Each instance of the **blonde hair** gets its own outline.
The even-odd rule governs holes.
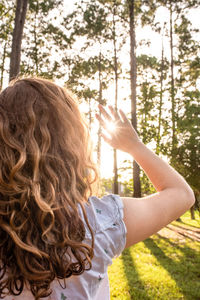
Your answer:
[[[51,293],[50,284],[55,278],[64,279],[73,275],[80,275],[87,269],[91,269],[91,262],[93,255],[93,233],[88,221],[84,205],[91,194],[91,185],[96,179],[96,170],[91,158],[91,151],[87,127],[81,115],[77,104],[68,91],[45,79],[33,78],[22,78],[12,82],[0,95],[0,297],[10,294],[17,295],[21,293],[26,283],[36,299],[47,296]],[[82,210],[85,221],[91,233],[91,245],[84,244],[85,228],[78,206]]]

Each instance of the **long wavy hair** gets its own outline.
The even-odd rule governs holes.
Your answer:
[[[50,284],[55,279],[65,279],[73,275],[80,275],[86,270],[91,268],[93,254],[94,236],[86,215],[85,205],[91,192],[92,183],[96,180],[96,170],[91,158],[91,150],[87,126],[79,110],[78,105],[68,91],[45,79],[33,78],[24,78],[13,81],[0,95],[0,297],[10,294],[18,296],[26,285],[30,289],[36,300],[51,294]],[[86,225],[91,233],[91,245],[84,243]],[[83,219],[79,216],[82,210]]]

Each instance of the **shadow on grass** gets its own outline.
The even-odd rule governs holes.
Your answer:
[[[200,289],[199,282],[198,278],[200,274],[199,268],[195,268],[193,263],[195,260],[198,265],[199,256],[196,251],[188,247],[183,248],[173,243],[168,240],[169,243],[175,248],[179,248],[183,252],[184,256],[180,258],[179,262],[175,261],[166,255],[160,247],[156,243],[152,238],[148,238],[143,242],[147,248],[151,251],[151,254],[155,256],[158,262],[167,270],[170,275],[172,279],[176,281],[176,283],[183,295],[188,297],[184,299],[200,300]],[[192,258],[192,263],[189,259]]]
[[[194,249],[191,248],[184,244],[182,244],[182,248],[177,242],[172,242],[169,238],[165,237],[158,233],[156,235],[159,239],[163,239],[165,241],[173,247],[179,249],[186,257],[190,258],[190,257],[194,258],[194,260],[200,259],[200,253],[199,253]]]
[[[182,228],[184,227],[180,226],[175,225],[169,224],[165,227],[168,229],[176,233],[185,238],[187,238],[193,241],[195,241],[200,242],[200,231],[195,230],[197,231],[195,231],[190,229]]]
[[[180,223],[181,224],[183,224],[194,228],[195,230],[195,228],[200,229],[200,222],[198,221],[199,222],[199,226],[197,225],[192,225],[189,223],[185,222],[181,220]],[[175,222],[175,224],[176,224],[176,223]]]
[[[186,225],[190,227],[179,226],[181,225],[178,224],[171,224],[172,226],[177,227],[186,231],[190,231],[200,233],[200,228],[195,227],[190,225]],[[182,223],[183,225],[183,222]]]
[[[190,247],[184,244],[182,247],[177,243],[173,242],[167,238],[162,236],[158,233],[156,235],[160,238],[158,239],[162,239],[172,246],[173,248],[177,249],[183,253],[184,255],[184,260],[186,263],[186,260],[190,261],[190,263],[198,265],[200,265],[200,252],[198,252]],[[200,270],[197,266],[197,272],[194,274],[196,278],[200,279]],[[199,299],[197,300],[200,300],[200,296],[199,295]],[[200,290],[199,289],[199,293],[200,295]]]
[[[124,250],[122,254],[122,259],[124,268],[124,272],[128,282],[130,298],[132,300],[148,300],[153,299],[149,297],[146,290],[145,291],[145,286],[141,280],[138,273],[132,256],[131,255],[129,247],[128,249]]]

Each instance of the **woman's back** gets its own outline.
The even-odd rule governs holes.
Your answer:
[[[123,220],[123,203],[119,196],[113,195],[107,195],[100,199],[96,197],[89,197],[89,203],[85,205],[88,220],[93,230],[95,242],[94,247],[94,256],[92,262],[92,267],[90,270],[86,271],[80,276],[72,276],[65,280],[54,280],[51,285],[52,294],[48,297],[43,299],[61,300],[63,299],[96,300],[109,299],[109,284],[107,272],[107,267],[112,264],[112,259],[118,256],[124,250],[126,239],[126,229]],[[11,300],[15,299],[22,300],[29,300],[34,299],[32,293],[25,288],[20,296],[7,296],[4,300]],[[86,234],[83,242],[89,244],[91,243],[91,234],[85,222]],[[81,209],[79,209],[79,213],[84,221]]]

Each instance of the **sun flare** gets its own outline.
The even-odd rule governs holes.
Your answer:
[[[112,132],[116,130],[116,125],[112,122],[106,122],[106,126],[108,130],[108,131]]]

